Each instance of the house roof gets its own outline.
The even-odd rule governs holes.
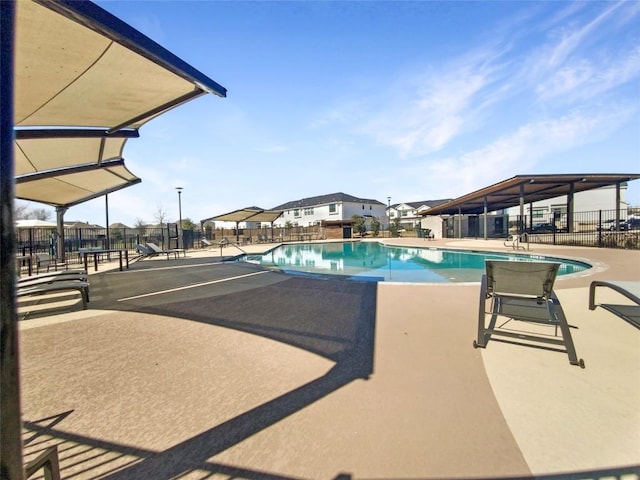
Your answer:
[[[122,152],[127,139],[138,136],[138,128],[155,117],[198,96],[210,93],[224,97],[227,91],[215,82],[111,14],[89,1],[59,0],[25,0],[16,3],[14,51],[14,107],[16,197],[56,206],[67,207],[135,184],[142,181],[125,168]]]
[[[480,214],[484,212],[485,201],[487,206],[487,211],[502,210],[519,205],[522,196],[524,203],[533,203],[539,201],[589,190],[623,183],[640,178],[640,174],[566,174],[550,175],[540,174],[538,175],[519,175],[433,207],[420,213],[424,215],[457,214]]]
[[[296,208],[301,208],[327,204],[332,203],[343,203],[347,202],[352,203],[364,203],[380,205],[385,205],[381,202],[373,199],[363,199],[340,192],[335,193],[312,197],[302,199],[288,202],[273,208],[276,210],[284,210]]]

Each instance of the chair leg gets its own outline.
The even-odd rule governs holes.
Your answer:
[[[486,292],[487,280],[486,275],[482,275],[481,283],[478,316],[478,323],[477,340],[473,342],[474,349],[480,347],[485,348],[488,341],[491,335],[486,333],[485,325],[486,305],[486,299],[487,301]]]
[[[557,297],[554,291],[550,296],[553,303],[555,317],[557,318],[567,353],[569,358],[570,364],[579,366],[582,368],[586,368],[583,359],[578,359],[570,330],[566,317]]]

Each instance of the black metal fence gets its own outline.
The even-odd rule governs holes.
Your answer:
[[[629,249],[640,249],[640,216],[636,216],[623,211],[617,218],[615,210],[597,210],[597,211],[575,212],[571,221],[564,215],[553,214],[538,216],[532,220],[530,216],[527,223],[519,222],[526,227],[519,230],[527,233],[531,242],[559,245],[569,245]]]
[[[163,249],[180,247],[190,249],[203,247],[202,238],[215,242],[226,238],[229,242],[243,245],[254,243],[317,240],[324,238],[323,230],[320,226],[308,227],[242,229],[214,229],[208,228],[203,232],[196,230],[182,230],[183,238],[179,241],[176,223],[164,227],[126,228],[90,228],[64,228],[64,254],[66,262],[70,264],[81,264],[80,251],[84,249],[125,249],[134,255],[137,244],[154,243]],[[58,250],[58,240],[55,228],[33,227],[35,228],[18,228],[16,232],[16,251],[19,256],[30,256],[39,253],[47,253],[56,258],[62,258]]]
[[[525,234],[529,242],[534,243],[630,249],[640,249],[640,213],[623,212],[617,219],[615,210],[575,212],[570,222],[566,215],[557,212],[524,216],[488,215],[488,238],[504,238],[513,234]],[[179,244],[176,224],[170,224],[164,227],[126,228],[89,228],[68,228],[64,230],[64,241],[65,257],[68,263],[80,263],[79,249],[93,248],[110,249],[126,249],[135,254],[136,245],[152,242],[163,248],[176,248]],[[196,230],[184,230],[180,246],[189,249],[202,247],[202,238],[215,242],[225,238],[240,245],[254,243],[320,240],[325,238],[325,232],[322,226],[307,227],[266,227],[255,229],[218,229],[208,228],[203,232]],[[51,228],[19,228],[16,232],[16,254],[26,256],[44,252],[58,258],[56,231]],[[445,218],[443,230],[446,237],[484,238],[484,219],[480,216],[467,216],[461,220],[456,217]],[[402,236],[410,236],[416,232],[406,231]]]
[[[64,228],[64,243],[65,257],[68,263],[80,263],[80,250],[89,248],[112,249],[125,249],[135,253],[136,245],[151,242],[155,243],[162,248],[176,248],[178,244],[177,232],[176,228],[110,228],[108,232],[106,228]],[[59,259],[57,232],[55,228],[38,228],[18,228],[16,234],[16,251],[18,255],[26,256],[45,252]],[[193,248],[193,242],[200,238],[193,234],[198,232],[185,231],[184,240],[186,248]],[[187,246],[187,239],[190,243]]]
[[[518,216],[498,215],[487,215],[487,238],[505,238],[510,235],[522,235],[524,239],[532,243],[629,249],[640,249],[640,213],[633,210],[621,211],[618,218],[615,210],[598,210],[594,211],[575,212],[570,219],[565,213],[559,211],[553,212],[537,212],[533,215]],[[484,219],[482,215],[450,218],[445,219],[443,231],[446,237],[455,238],[465,237],[484,238]]]

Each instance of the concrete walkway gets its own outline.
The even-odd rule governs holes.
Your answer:
[[[64,478],[157,479],[247,478],[251,479],[314,478],[502,478],[588,472],[578,478],[638,478],[640,459],[640,331],[603,309],[587,310],[587,287],[593,279],[640,280],[640,251],[533,246],[531,252],[589,260],[596,267],[587,274],[557,280],[556,290],[572,327],[577,353],[587,362],[584,370],[569,364],[566,354],[494,341],[485,349],[474,349],[479,284],[374,284],[295,278],[253,267],[217,265],[220,249],[189,252],[185,260],[148,259],[122,273],[104,266],[92,279],[91,309],[21,321],[22,386],[25,450],[29,459],[47,445],[58,444]],[[502,242],[393,239],[394,244],[507,251]],[[614,292],[602,291],[597,298],[617,302]],[[242,248],[252,254],[270,246],[258,245]],[[151,289],[166,293],[146,297],[138,294]],[[179,275],[189,271],[189,283]]]

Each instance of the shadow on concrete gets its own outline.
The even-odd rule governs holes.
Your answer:
[[[92,289],[99,292],[97,304],[111,308],[167,316],[230,328],[269,338],[304,349],[334,361],[335,365],[324,375],[161,452],[156,452],[112,443],[62,431],[54,428],[68,413],[60,414],[61,418],[52,418],[24,423],[28,440],[25,453],[31,454],[38,446],[37,437],[43,438],[42,448],[58,443],[63,474],[91,478],[98,477],[113,480],[160,479],[180,478],[194,471],[207,472],[201,478],[208,478],[218,474],[251,479],[282,479],[287,477],[209,462],[209,459],[317,401],[356,379],[367,379],[373,371],[377,284],[334,280],[327,280],[279,275],[275,284],[259,284],[226,294],[165,303],[154,303],[146,299],[139,304],[114,301],[123,291],[114,276],[98,275],[92,278]],[[75,445],[84,450],[82,455],[66,457],[64,452]],[[159,297],[155,302],[166,301]]]

